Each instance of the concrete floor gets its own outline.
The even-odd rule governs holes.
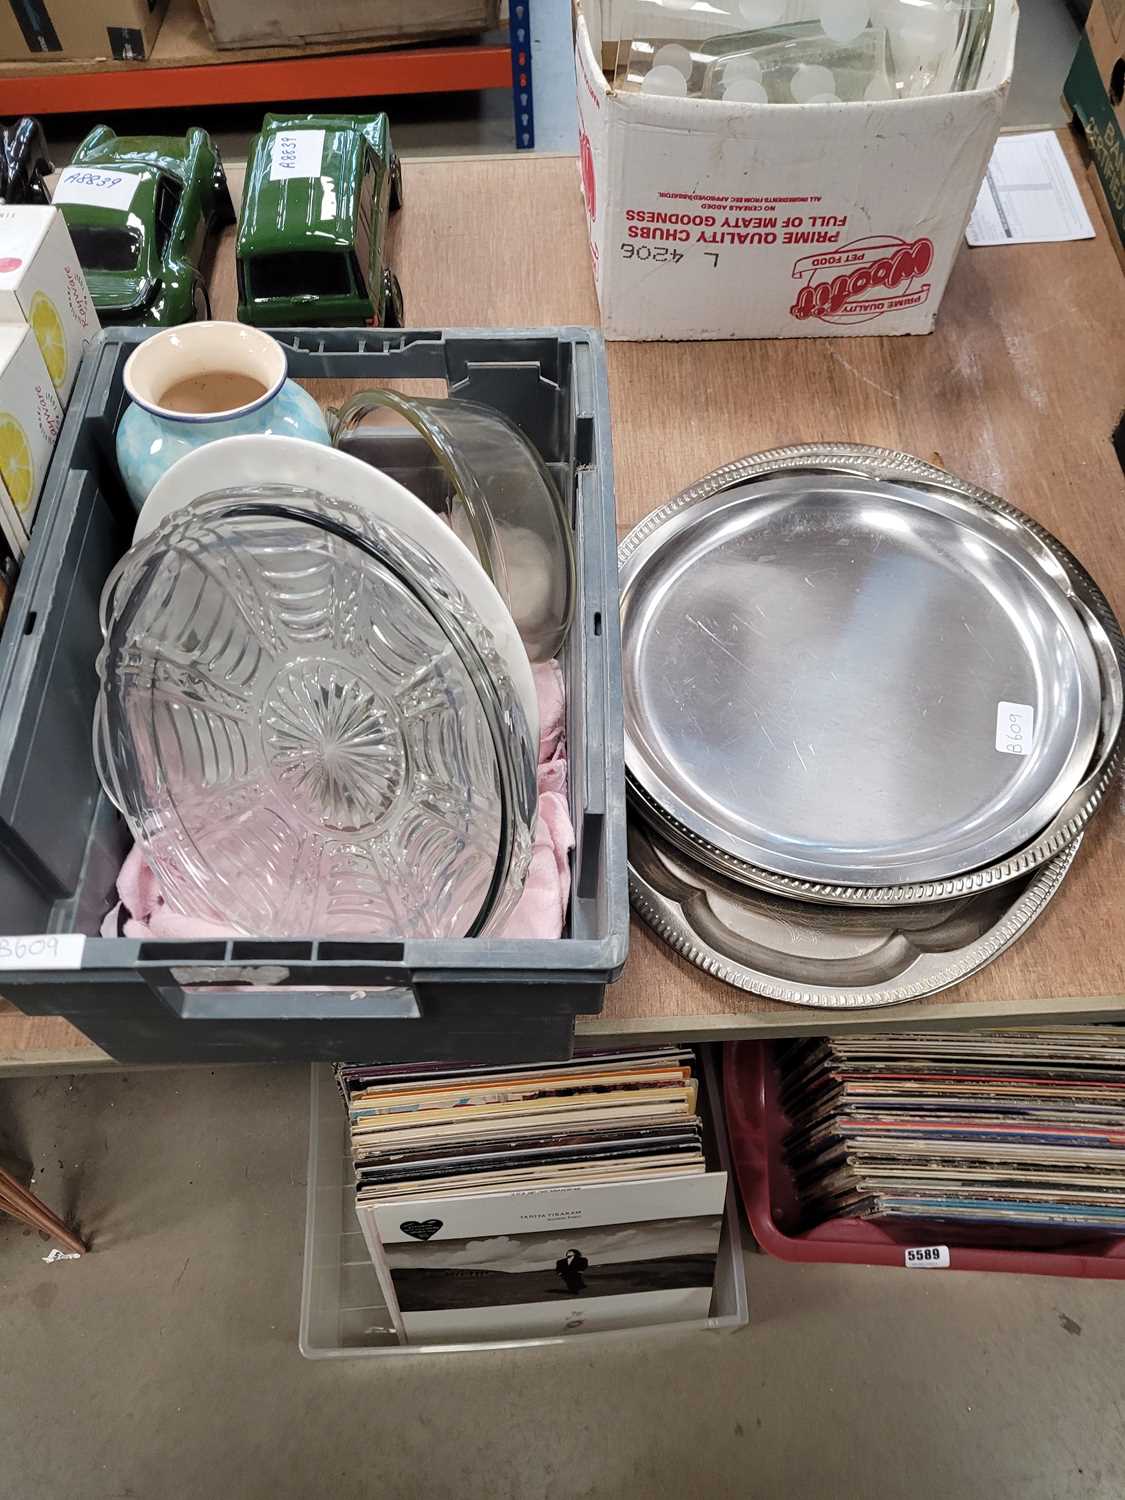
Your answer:
[[[307,1069],[284,1067],[78,1075],[0,1083],[0,1154],[35,1165],[36,1187],[53,1207],[75,1214],[94,1244],[85,1260],[44,1264],[47,1244],[11,1221],[0,1222],[0,1313],[5,1349],[0,1375],[0,1500],[194,1500],[213,1493],[236,1500],[297,1500],[331,1494],[419,1497],[653,1500],[689,1493],[737,1500],[972,1500],[1118,1500],[1125,1491],[1125,1433],[1120,1372],[1125,1328],[1125,1289],[1111,1283],[789,1265],[748,1254],[752,1325],[737,1335],[691,1333],[594,1347],[311,1363],[296,1348],[303,1229]]]

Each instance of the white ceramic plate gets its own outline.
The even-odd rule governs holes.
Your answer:
[[[380,470],[351,455],[318,443],[293,437],[246,434],[219,439],[185,454],[162,475],[146,498],[135,526],[134,543],[148,535],[171,513],[207,493],[240,486],[283,482],[359,506],[380,522],[392,526],[425,550],[461,589],[489,631],[515,687],[536,745],[539,733],[538,702],[531,665],[510,611],[477,560],[446,524],[411,492]]]

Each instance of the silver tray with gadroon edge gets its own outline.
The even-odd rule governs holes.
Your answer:
[[[648,517],[621,544],[627,767],[631,798],[692,857],[738,880],[799,899],[867,906],[943,900],[1013,879],[1051,858],[1082,830],[1102,798],[1120,757],[1124,647],[1118,622],[1097,587],[1061,542],[1005,502],[907,455],[852,445],[809,445],[765,453],[724,466]],[[858,787],[883,841],[834,845],[821,833],[852,818]],[[1021,757],[999,743],[1002,706],[1033,739],[1045,722],[1048,739]],[[785,758],[762,783],[763,750],[788,714]],[[763,841],[751,815],[779,809],[791,819],[778,838]],[[1050,783],[1026,781],[1045,742],[1053,745],[1058,776]],[[818,767],[816,738],[843,718],[854,737],[844,750],[831,737]],[[945,819],[914,837],[913,848],[900,830],[918,816]],[[965,792],[968,759],[983,773],[975,803]],[[948,874],[934,860],[934,830],[947,839]],[[745,520],[764,511],[774,551]],[[930,517],[937,517],[939,554],[934,563],[928,552]],[[768,702],[753,675],[764,653],[767,665]],[[957,589],[962,553],[969,582],[966,610]],[[954,799],[970,810],[963,830],[948,813]],[[808,602],[827,581],[829,597],[819,616]],[[1060,660],[1084,685],[1055,680]],[[789,493],[778,476],[807,481]],[[694,638],[690,651],[677,651],[686,631]],[[1061,738],[1054,711],[1069,715]],[[754,552],[738,555],[749,531]]]
[[[1017,882],[944,902],[874,910],[802,903],[756,891],[706,872],[638,823],[629,828],[630,897],[635,911],[670,947],[698,967],[729,984],[788,1004],[829,1009],[865,1009],[921,999],[958,983],[986,966],[1027,931],[1057,892],[1076,855],[1081,838]]]

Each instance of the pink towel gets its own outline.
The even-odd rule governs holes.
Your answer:
[[[540,721],[538,777],[539,802],[532,858],[524,890],[500,935],[513,938],[556,938],[561,935],[570,896],[569,853],[575,843],[567,796],[567,754],[565,734],[565,702],[562,674],[556,661],[534,666]],[[102,936],[141,939],[184,939],[226,937],[239,934],[201,919],[181,915],[167,908],[156,877],[146,863],[139,846],[133,846],[116,880],[119,902],[102,921]]]
[[[565,732],[565,700],[561,670],[555,660],[534,667],[540,718],[540,737],[538,767],[538,809],[532,858],[524,890],[500,935],[515,938],[556,938],[561,935],[569,902],[570,888],[569,854],[574,844],[574,828],[570,817],[567,790],[568,765]]]

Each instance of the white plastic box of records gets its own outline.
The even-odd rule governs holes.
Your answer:
[[[299,1347],[310,1358],[506,1347],[689,1328],[734,1329],[747,1323],[746,1284],[718,1090],[710,1059],[679,1048],[650,1048],[580,1056],[574,1063],[474,1070],[445,1068],[340,1069],[339,1083],[350,1103],[346,1111],[327,1066],[313,1068],[307,1227]]]

